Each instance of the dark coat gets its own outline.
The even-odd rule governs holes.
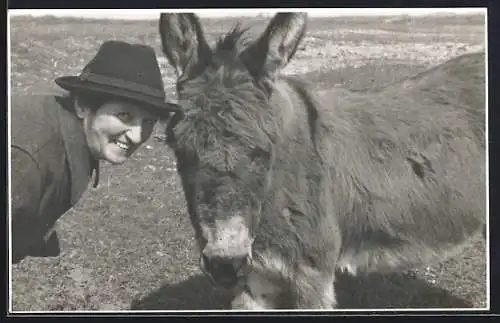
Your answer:
[[[65,97],[46,96],[14,96],[11,100],[11,198],[12,240],[12,263],[18,262],[27,256],[57,256],[60,252],[58,239],[55,231],[51,231],[56,221],[78,201],[88,186],[93,171],[99,164],[91,157],[86,141],[82,123],[72,111],[72,102]]]

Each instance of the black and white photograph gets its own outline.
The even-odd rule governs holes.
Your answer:
[[[9,9],[7,18],[8,94],[8,315],[43,313],[174,313],[334,312],[443,311],[463,312],[490,309],[488,135],[488,75],[487,8],[454,8],[94,9]]]

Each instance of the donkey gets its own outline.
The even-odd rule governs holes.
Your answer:
[[[451,255],[484,227],[486,219],[485,164],[485,74],[484,53],[463,55],[418,75],[372,93],[353,93],[340,89],[315,91],[311,85],[297,77],[280,76],[279,72],[293,57],[305,34],[308,15],[301,13],[278,13],[270,21],[263,33],[254,40],[247,36],[248,30],[237,25],[211,47],[206,40],[199,18],[191,13],[161,13],[159,27],[163,51],[177,75],[177,94],[184,113],[171,118],[166,130],[168,145],[174,150],[190,218],[200,249],[200,266],[215,283],[233,291],[232,309],[254,310],[287,307],[302,309],[331,309],[337,306],[334,288],[335,270],[347,270],[354,274],[362,272],[403,270]],[[288,303],[280,303],[287,295]]]

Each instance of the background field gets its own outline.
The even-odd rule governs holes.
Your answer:
[[[228,309],[228,298],[224,291],[214,289],[198,268],[198,257],[172,153],[163,143],[153,137],[130,161],[120,166],[101,165],[101,180],[98,188],[88,190],[75,208],[67,213],[57,224],[63,252],[58,258],[28,258],[12,269],[12,303],[14,311],[53,310],[203,309]],[[459,54],[485,48],[484,16],[413,17],[401,16],[377,18],[311,18],[307,35],[295,58],[284,73],[303,73],[320,87],[339,85],[354,89],[376,87],[416,73]],[[161,54],[156,21],[118,21],[48,18],[11,18],[11,93],[49,93],[57,91],[53,79],[58,76],[76,74],[95,53],[102,40],[113,39],[149,44],[156,49],[162,67],[167,94],[173,98],[173,72]],[[339,305],[344,308],[484,307],[487,303],[485,242],[475,241],[459,257],[401,274],[352,277],[340,274],[337,282]],[[234,25],[236,19],[203,20],[209,42]],[[261,32],[268,20],[260,18],[244,18],[243,24],[251,27],[251,33]],[[161,124],[155,132],[161,139]]]

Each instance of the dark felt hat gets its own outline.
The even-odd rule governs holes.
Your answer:
[[[59,77],[54,81],[61,87],[72,92],[84,92],[93,93],[128,99],[143,104],[159,113],[166,112],[180,112],[180,107],[174,103],[165,102],[165,95],[162,77],[154,50],[149,46],[137,44],[131,44],[120,41],[107,41],[102,44],[94,58],[85,66],[80,75]]]

